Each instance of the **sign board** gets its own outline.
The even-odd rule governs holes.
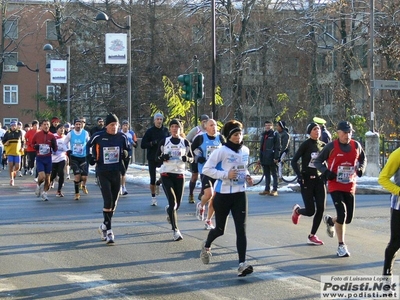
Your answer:
[[[123,33],[111,33],[106,35],[105,44],[106,64],[127,64],[127,34]]]
[[[65,60],[51,60],[50,63],[50,79],[51,83],[67,83],[67,75],[68,77],[67,70],[67,61]]]
[[[377,89],[398,90],[400,90],[400,81],[390,80],[375,80],[374,83],[374,88]]]

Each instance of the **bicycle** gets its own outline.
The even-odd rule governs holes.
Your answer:
[[[292,167],[291,166],[291,159],[289,158],[285,158],[284,160],[280,162],[282,165],[282,175],[281,179],[285,182],[287,183],[291,183],[297,180],[297,176]],[[253,185],[257,185],[261,183],[263,181],[265,174],[264,176],[262,165],[258,161],[254,161],[247,166],[248,170],[253,179]]]

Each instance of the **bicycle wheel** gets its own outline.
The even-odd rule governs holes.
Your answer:
[[[253,179],[253,185],[257,185],[262,182],[263,178],[264,178],[263,169],[261,165],[255,161],[250,164],[249,164],[247,168],[250,174]]]
[[[297,176],[293,169],[291,165],[291,159],[284,159],[282,162],[282,180],[287,183],[289,183],[293,182],[297,180]]]

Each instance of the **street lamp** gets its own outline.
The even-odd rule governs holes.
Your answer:
[[[67,56],[66,54],[67,60],[67,122],[71,122],[71,114],[70,95],[70,50],[70,46],[67,46]],[[65,55],[60,54],[58,50],[54,49],[52,45],[50,44],[45,44],[43,48],[44,51],[55,51],[60,57],[65,56]]]
[[[21,61],[18,61],[16,65],[18,67],[26,67],[29,71],[38,73],[37,74],[36,92],[36,112],[38,113],[40,108],[39,93],[39,71],[38,62],[35,69],[30,68],[29,66],[25,64]]]
[[[127,17],[127,24],[126,26],[122,26],[117,23],[111,18],[106,14],[103,12],[99,12],[94,20],[99,21],[110,21],[117,27],[121,29],[127,30],[127,50],[128,54],[127,58],[128,70],[127,82],[128,98],[128,120],[130,127],[131,125],[131,75],[132,71],[131,60],[131,17],[129,14]]]

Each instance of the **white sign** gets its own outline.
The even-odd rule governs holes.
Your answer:
[[[67,61],[65,60],[51,60],[50,63],[50,82],[53,83],[67,83],[67,75],[68,77],[67,70]]]
[[[127,64],[127,33],[110,33],[106,34],[105,45],[106,49],[105,50],[105,57],[106,55],[105,64]]]
[[[374,87],[376,89],[381,89],[396,90],[400,90],[400,81],[390,80],[375,80]]]
[[[321,275],[321,299],[399,299],[399,276],[397,275],[392,276],[372,275]]]

